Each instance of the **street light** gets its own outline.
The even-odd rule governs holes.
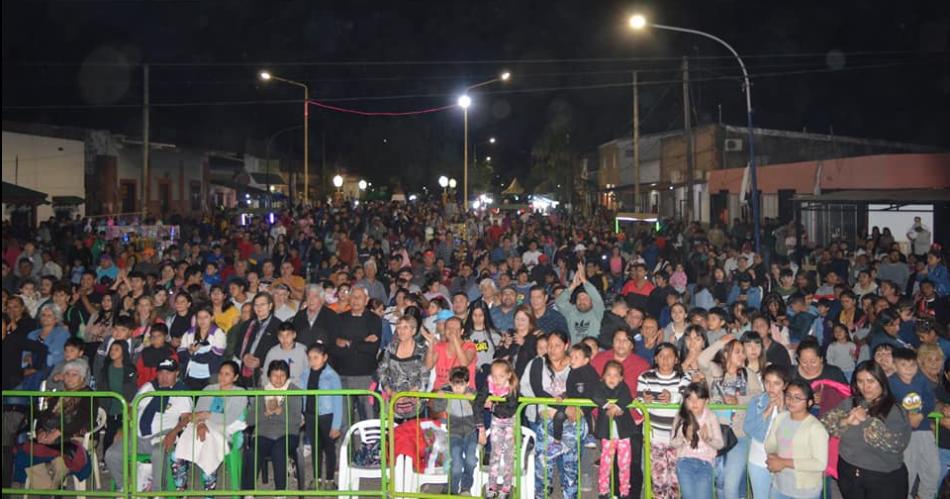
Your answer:
[[[486,156],[486,162],[491,162],[491,156]]]
[[[266,82],[274,80],[304,88],[304,162],[304,204],[309,205],[309,132],[309,87],[303,83],[278,77],[267,71],[261,71],[258,76],[261,80]]]
[[[653,28],[697,35],[713,40],[725,47],[736,59],[740,66],[743,76],[746,101],[748,137],[749,143],[749,160],[752,206],[752,213],[754,228],[755,252],[760,253],[760,234],[759,207],[758,190],[754,149],[754,139],[751,98],[751,86],[748,72],[743,61],[735,49],[724,40],[711,34],[697,30],[650,23],[643,15],[635,14],[629,18],[629,24],[633,30],[638,31],[648,28]],[[694,194],[690,192],[690,200]]]
[[[438,183],[440,187],[445,188],[449,185],[449,179],[445,176],[440,176],[438,179]]]
[[[338,174],[333,177],[332,182],[335,187],[336,187],[339,191],[342,186],[344,182],[344,180],[342,176]]]
[[[490,145],[491,144],[494,144],[496,141],[497,140],[493,137],[492,136],[489,140]]]
[[[367,189],[367,183],[365,180],[361,180],[358,182],[358,186],[359,190],[364,191]]]
[[[493,79],[481,82],[467,87],[464,94],[458,98],[458,105],[463,109],[464,121],[464,144],[463,167],[463,203],[464,209],[467,213],[469,207],[468,194],[468,154],[469,150],[468,129],[468,110],[472,102],[471,98],[468,94],[471,90],[498,82],[508,82],[511,78],[511,73],[508,71],[503,71],[499,76]]]
[[[448,184],[450,189],[455,189],[457,185],[457,183],[456,179],[452,178],[451,177]]]

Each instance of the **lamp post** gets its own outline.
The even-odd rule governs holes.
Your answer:
[[[262,71],[258,74],[261,80],[266,81],[274,80],[304,88],[304,123],[303,125],[304,133],[304,204],[309,206],[309,123],[309,87],[303,83],[279,77],[267,71]]]
[[[463,109],[464,121],[464,143],[463,166],[463,206],[466,213],[469,207],[468,194],[468,154],[469,150],[468,123],[468,109],[472,103],[472,99],[468,94],[471,90],[498,82],[506,82],[510,80],[511,76],[510,72],[504,71],[496,78],[482,82],[466,87],[464,94],[458,98],[458,105]]]
[[[452,197],[457,200],[457,196],[456,191],[457,183],[456,179],[452,178],[451,178],[448,183],[449,187],[453,192]]]
[[[341,189],[344,182],[344,180],[342,176],[338,174],[333,177],[332,182],[335,187],[336,187],[338,195],[342,193]]]
[[[471,104],[471,98],[466,94],[458,98],[458,105],[463,109],[464,121],[464,135],[463,158],[463,207],[466,214],[469,206],[467,192],[468,194],[468,152],[469,148],[468,119],[468,109]]]
[[[740,66],[743,75],[746,105],[749,148],[749,161],[752,207],[752,213],[754,229],[755,252],[760,253],[760,234],[759,207],[758,190],[754,150],[753,111],[751,103],[751,88],[749,75],[743,61],[735,49],[721,38],[705,32],[697,30],[657,24],[651,23],[642,15],[637,14],[632,16],[629,20],[630,27],[635,31],[651,28],[698,35],[715,41],[725,47],[736,59]],[[690,193],[690,200],[693,194]]]
[[[445,175],[438,177],[438,182],[439,186],[443,188],[443,203],[446,203],[448,195],[447,192],[447,188],[449,184],[449,180]]]

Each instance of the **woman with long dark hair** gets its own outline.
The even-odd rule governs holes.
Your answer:
[[[474,343],[476,347],[476,389],[480,389],[489,374],[490,366],[495,357],[496,349],[501,343],[501,336],[493,324],[487,302],[479,300],[474,303],[464,326],[464,336]]]
[[[840,438],[838,467],[838,485],[844,499],[874,497],[906,497],[908,492],[908,472],[903,460],[903,452],[910,442],[911,430],[905,411],[895,402],[884,370],[873,361],[865,361],[857,365],[851,382],[852,397],[845,400],[836,408],[825,415],[821,420],[831,436]]]
[[[547,484],[553,483],[555,468],[558,472],[563,497],[575,497],[578,491],[578,479],[579,443],[587,434],[587,425],[580,408],[567,408],[565,411],[569,418],[564,425],[560,444],[564,452],[551,459],[547,458],[548,447],[554,444],[552,419],[557,410],[547,406],[529,406],[525,413],[539,440],[535,446],[535,455],[537,462],[544,463],[536,468],[535,481],[535,490],[542,495]],[[566,332],[555,330],[547,334],[548,348],[546,356],[534,358],[528,365],[520,385],[522,395],[529,397],[564,397],[567,391],[567,378],[571,370],[568,352],[570,347],[570,336]]]

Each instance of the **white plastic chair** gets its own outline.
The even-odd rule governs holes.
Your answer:
[[[357,466],[350,462],[350,444],[355,433],[357,435],[361,444],[371,444],[379,441],[381,437],[381,422],[378,418],[358,422],[348,428],[339,451],[338,490],[359,490],[359,484],[361,479],[382,479],[382,467],[373,467],[369,468]],[[348,499],[350,496],[340,496]]]
[[[533,445],[537,445],[535,432],[526,426],[522,426],[521,464],[522,470],[520,487],[521,497],[534,497],[535,482],[534,478],[536,466],[534,452],[530,451]],[[482,489],[488,485],[489,480],[488,471],[481,466],[481,459],[478,460],[479,465],[474,482],[472,496],[482,496]],[[514,466],[513,462],[510,466]]]
[[[107,420],[107,414],[104,408],[99,407],[97,411],[94,428],[84,434],[82,438],[82,445],[89,457],[94,490],[101,488],[101,481],[98,457],[95,447],[95,435],[105,428]],[[87,484],[88,480],[80,480],[74,475],[72,475],[74,487],[75,491],[83,491],[87,490]],[[32,424],[32,428],[29,435],[31,439],[36,437],[36,419]],[[25,490],[30,488],[29,475],[27,475],[27,479],[24,485]],[[85,499],[85,496],[76,496],[80,498]],[[27,495],[23,495],[24,499],[26,499]]]
[[[101,483],[100,470],[98,455],[95,445],[95,436],[105,428],[107,420],[107,413],[105,409],[101,407],[98,409],[94,428],[83,436],[83,448],[86,450],[91,462],[93,484],[94,490],[100,489],[102,485]],[[89,479],[81,481],[73,474],[74,486],[75,490],[80,491],[85,491]]]

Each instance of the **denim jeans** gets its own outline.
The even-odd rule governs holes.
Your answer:
[[[772,489],[770,495],[766,497],[770,499],[799,499],[792,496],[785,495],[774,489]],[[806,499],[821,499],[823,494],[819,493],[812,497]]]
[[[939,487],[942,484],[950,466],[950,449],[938,448],[940,467],[940,474],[938,484]]]
[[[681,497],[685,499],[712,499],[713,495],[713,474],[712,465],[708,462],[703,460],[692,458],[682,458],[677,461],[676,466],[677,479],[679,483],[680,489]]]
[[[464,491],[469,491],[473,485],[474,477],[474,472],[478,464],[477,461],[478,431],[474,431],[466,436],[450,436],[450,443],[451,461],[450,490],[450,494],[456,495]]]
[[[771,484],[771,474],[767,468],[749,463],[748,468],[748,472],[752,490],[752,494],[754,498],[768,498],[770,494]]]
[[[721,473],[717,465],[716,485],[719,492],[718,497],[722,499],[737,499],[746,497],[746,472],[750,440],[749,436],[745,436],[737,438],[737,444],[724,456],[716,459],[721,463]]]

